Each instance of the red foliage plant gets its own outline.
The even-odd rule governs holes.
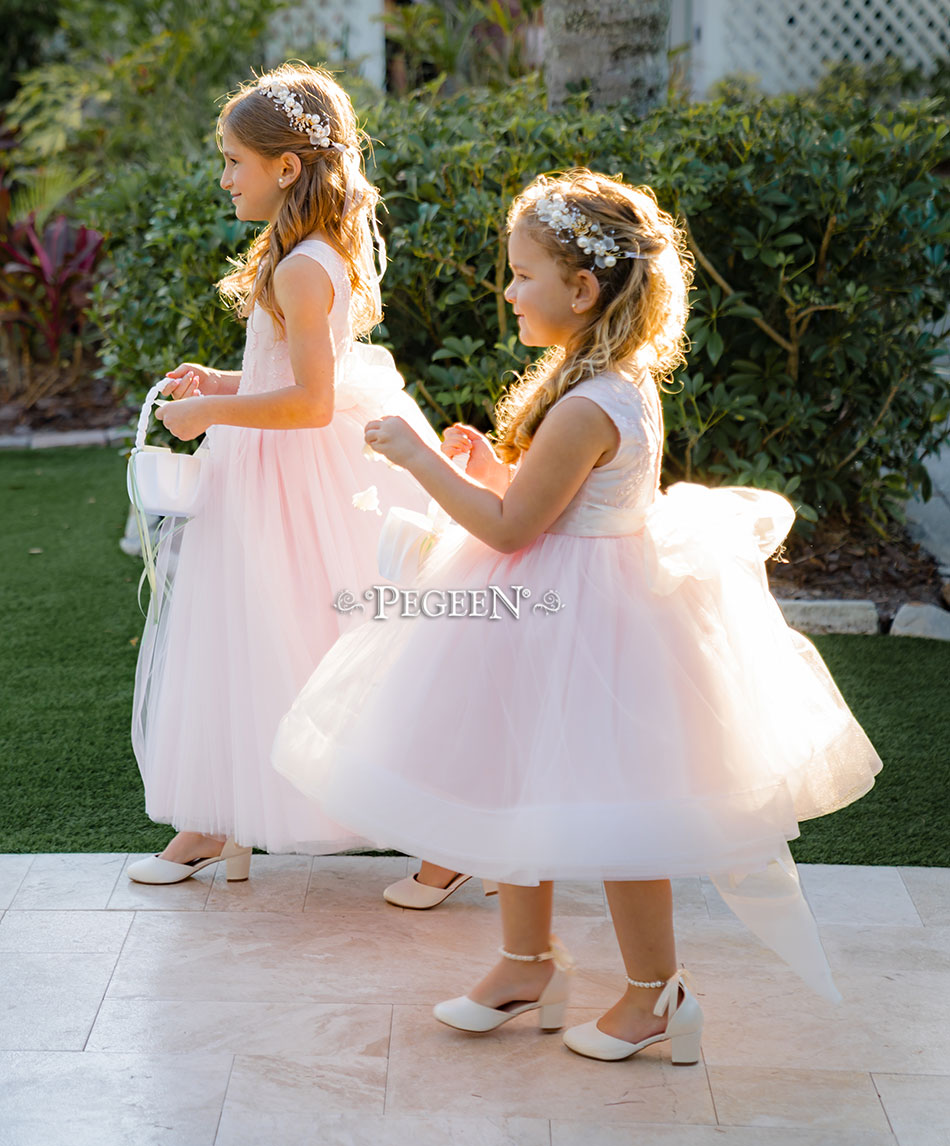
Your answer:
[[[9,221],[10,190],[0,183],[0,339],[7,368],[6,379],[0,382],[5,398],[28,408],[41,397],[67,389],[74,383],[81,367],[87,318],[97,266],[102,253],[103,237],[98,231],[75,224],[60,214],[39,231],[34,213],[17,222]]]

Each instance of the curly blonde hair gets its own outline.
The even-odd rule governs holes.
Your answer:
[[[557,400],[580,382],[609,370],[628,369],[638,374],[646,373],[660,385],[684,359],[685,331],[692,266],[684,234],[670,215],[660,209],[651,188],[626,186],[620,180],[577,168],[560,176],[536,178],[512,203],[507,222],[509,235],[518,225],[558,263],[565,282],[582,269],[595,273],[600,287],[598,299],[586,316],[587,322],[567,346],[550,348],[509,391],[496,408],[497,435],[496,450],[503,461],[514,462],[527,449],[543,418]],[[643,258],[618,258],[613,266],[597,267],[592,256],[538,216],[537,203],[555,193],[614,238],[621,250],[638,252]]]
[[[355,335],[365,335],[382,319],[371,226],[380,193],[364,176],[360,146],[364,138],[348,96],[328,71],[301,63],[286,63],[245,84],[229,98],[218,117],[217,132],[219,148],[225,128],[245,147],[270,160],[292,151],[303,164],[300,176],[289,189],[276,219],[257,236],[244,258],[232,261],[234,269],[217,284],[222,296],[242,317],[247,317],[257,303],[273,317],[280,330],[284,321],[274,293],[274,272],[279,262],[302,240],[314,232],[323,233],[345,262],[352,290],[350,317]],[[282,107],[263,93],[260,83],[272,80],[284,82],[307,112],[329,123],[331,141],[347,149],[314,147],[306,133],[294,129]],[[347,203],[347,183],[353,192]]]

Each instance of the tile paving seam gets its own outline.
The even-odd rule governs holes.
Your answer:
[[[135,917],[137,913],[133,911],[127,928],[121,944],[116,954],[113,966],[98,1003],[94,1017],[88,1031],[82,1048],[85,1053],[94,1029],[98,1022],[102,1006],[108,996],[115,974],[116,969],[124,951],[135,922]]]
[[[700,1051],[701,1059],[706,1080],[707,1089],[709,1094],[715,1121],[714,1125],[718,1128],[722,1125],[720,1121],[716,1098],[709,1072],[709,1066],[705,1054],[701,1047]]]
[[[896,1142],[898,1140],[896,1130],[892,1123],[885,1103],[879,1087],[875,1078],[875,1072],[869,1072],[871,1083],[874,1088],[884,1118],[890,1132],[894,1137]]]
[[[214,1130],[214,1134],[210,1144],[213,1146],[217,1142],[220,1131],[222,1118],[227,1101],[228,1093],[230,1089],[233,1074],[236,1055],[232,1054],[227,1081],[223,1090],[220,1107]]]

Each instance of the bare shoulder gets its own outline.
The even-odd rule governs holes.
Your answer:
[[[334,290],[328,272],[320,263],[302,254],[296,255],[292,253],[280,261],[274,273],[274,288],[278,303],[285,316],[298,315],[328,315],[333,302]]]
[[[292,252],[279,262],[274,273],[274,285],[278,292],[285,291],[289,293],[306,292],[311,298],[315,295],[328,297],[332,299],[333,289],[329,274],[322,264],[303,253]]]
[[[570,393],[556,403],[547,414],[537,432],[532,447],[547,438],[556,436],[561,445],[574,443],[583,447],[599,445],[602,451],[616,447],[619,433],[614,422],[601,405],[592,399],[581,394]]]

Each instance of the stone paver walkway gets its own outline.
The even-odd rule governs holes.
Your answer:
[[[0,856],[0,1145],[5,1146],[573,1146],[945,1146],[950,1143],[950,869],[803,866],[801,870],[844,1001],[837,1008],[812,995],[728,913],[710,885],[696,878],[675,883],[679,955],[691,971],[708,1020],[700,1065],[672,1068],[667,1049],[651,1048],[626,1063],[602,1064],[577,1058],[525,1016],[484,1037],[464,1036],[432,1021],[431,1004],[464,991],[493,959],[498,940],[496,900],[483,898],[474,880],[438,910],[417,914],[382,903],[380,888],[406,873],[410,860],[384,857],[254,857],[250,882],[229,886],[216,866],[185,884],[162,888],[135,886],[123,874],[130,855]],[[587,1021],[612,1002],[623,976],[600,887],[568,883],[556,892],[557,930],[578,961],[569,1021]]]

